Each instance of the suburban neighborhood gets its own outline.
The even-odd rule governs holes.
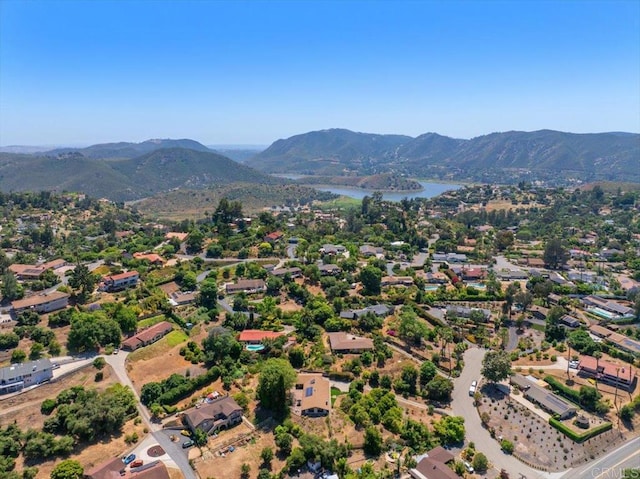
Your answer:
[[[469,185],[433,198],[390,202],[375,194],[356,204],[289,206],[244,212],[240,203],[224,200],[205,218],[170,221],[145,217],[131,207],[74,194],[0,193],[1,292],[0,315],[0,474],[4,477],[48,477],[56,470],[80,466],[87,478],[363,478],[591,478],[588,467],[608,468],[640,450],[636,428],[640,427],[640,197],[637,191],[545,188],[523,183],[516,186]]]

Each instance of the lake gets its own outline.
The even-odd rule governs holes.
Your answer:
[[[416,180],[422,186],[422,190],[403,191],[399,192],[391,191],[383,191],[383,199],[398,202],[405,198],[411,199],[416,198],[431,198],[439,195],[447,191],[460,189],[463,186],[458,184],[434,183]],[[306,185],[321,191],[327,191],[338,195],[345,196],[360,200],[367,196],[371,196],[376,190],[357,188],[353,188],[345,186],[319,185]],[[293,180],[303,179],[306,175],[290,174],[274,174],[273,176],[281,177]]]

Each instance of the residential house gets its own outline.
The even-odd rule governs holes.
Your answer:
[[[416,467],[409,470],[410,476],[414,479],[459,479],[459,476],[446,464],[454,460],[454,455],[450,452],[441,446],[437,447],[428,451],[427,453],[416,458],[417,462]]]
[[[393,313],[394,308],[383,304],[376,304],[360,309],[352,309],[344,310],[340,312],[340,317],[346,319],[357,319],[362,316],[368,313],[372,313],[380,317],[385,317]]]
[[[570,328],[576,328],[580,326],[581,325],[580,321],[576,318],[569,315],[564,315],[559,319],[560,324],[564,325]]]
[[[227,429],[242,422],[243,410],[231,396],[225,396],[203,405],[199,405],[186,411],[183,415],[183,422],[193,431],[200,429],[208,434],[212,434],[223,429]]]
[[[504,281],[508,281],[523,280],[528,279],[529,273],[526,271],[518,269],[504,269],[496,273],[498,278]]]
[[[173,325],[167,321],[163,321],[147,328],[128,338],[122,342],[122,348],[125,350],[132,351],[156,342],[173,330]]]
[[[434,253],[432,256],[432,261],[435,262],[459,263],[463,263],[467,261],[467,257],[465,254],[453,253]]]
[[[518,386],[523,393],[524,397],[533,403],[540,405],[544,409],[551,414],[556,414],[562,419],[568,418],[576,414],[577,410],[574,406],[567,402],[550,391],[540,386],[521,375],[516,374],[510,377],[510,383]]]
[[[605,360],[599,359],[589,356],[582,356],[578,365],[579,375],[585,377],[594,378],[601,382],[614,386],[617,384],[619,388],[630,392],[634,390],[637,382],[637,377],[631,366],[611,363]]]
[[[263,279],[248,279],[246,280],[240,280],[235,283],[227,283],[225,286],[225,290],[227,294],[233,294],[243,292],[249,294],[254,293],[258,293],[266,291],[266,285]]]
[[[347,251],[345,246],[341,245],[325,244],[319,249],[320,253],[328,255],[334,255],[343,254]]]
[[[449,283],[449,279],[447,275],[439,271],[437,272],[427,272],[425,275],[426,283],[431,284],[445,284]]]
[[[39,360],[15,364],[0,368],[0,394],[4,394],[19,391],[25,388],[50,380],[53,376],[53,365],[49,359],[39,359]]]
[[[169,303],[173,306],[180,306],[194,303],[198,297],[198,293],[193,291],[184,292],[180,291],[175,291],[169,295]]]
[[[604,248],[599,252],[599,256],[607,260],[608,261],[613,260],[617,257],[620,257],[624,255],[624,251],[618,249],[612,248]]]
[[[125,468],[121,458],[115,457],[97,465],[92,468],[84,472],[84,479],[170,479],[169,473],[165,464],[159,460],[152,461],[138,467],[132,468]]]
[[[18,280],[38,280],[47,270],[56,270],[68,265],[68,263],[63,259],[56,259],[43,263],[34,265],[28,264],[21,264],[17,263],[9,265],[8,269],[15,275]]]
[[[312,374],[302,373],[297,376],[296,382],[291,392],[293,405],[292,411],[295,415],[313,417],[327,416],[331,408],[331,402],[330,383],[328,379],[319,374]]]
[[[266,339],[275,339],[286,334],[282,332],[248,329],[241,332],[239,336],[239,341],[243,343],[250,344],[260,344]]]
[[[375,348],[372,340],[368,338],[360,337],[344,332],[332,332],[328,334],[330,346],[333,352],[346,353],[360,353],[364,351],[372,350]]]
[[[544,260],[539,258],[527,258],[525,264],[530,267],[539,268],[544,268],[545,266]]]
[[[369,257],[384,257],[384,251],[382,247],[377,247],[370,245],[363,245],[359,249],[360,256]]]
[[[137,252],[133,254],[133,258],[139,260],[148,262],[153,265],[162,265],[167,261],[156,253],[141,253]]]
[[[476,281],[481,280],[486,278],[487,274],[486,269],[482,268],[463,268],[461,272],[461,278],[466,281]]]
[[[332,276],[340,274],[342,270],[341,269],[340,267],[334,264],[322,264],[318,266],[319,271],[322,276]]]
[[[633,308],[622,304],[616,301],[606,299],[596,295],[589,295],[581,299],[582,304],[586,307],[588,311],[606,319],[621,319],[634,317],[635,313]]]
[[[264,236],[264,241],[270,243],[270,244],[274,244],[282,239],[284,235],[284,233],[280,231],[275,231],[268,234]]]
[[[42,293],[18,300],[16,300],[11,303],[13,312],[16,315],[27,310],[31,310],[40,314],[44,314],[68,307],[69,294],[59,291],[53,291],[49,293]]]
[[[183,242],[187,239],[188,235],[188,233],[178,232],[167,232],[165,236],[165,239],[171,241],[169,240],[176,239],[181,243]]]
[[[381,287],[392,286],[406,286],[404,287],[413,286],[414,282],[413,278],[409,276],[384,276],[381,280]]]
[[[455,316],[465,318],[470,318],[474,311],[478,311],[482,313],[482,317],[486,323],[491,317],[491,311],[486,309],[478,308],[469,308],[461,306],[455,305],[446,305],[446,316],[449,317]]]
[[[271,272],[272,275],[280,278],[288,276],[291,278],[297,278],[302,276],[302,270],[298,267],[292,267],[288,268],[273,269]]]
[[[130,287],[135,287],[139,280],[139,273],[136,271],[130,271],[117,274],[105,276],[102,280],[98,287],[99,291],[114,292],[121,291]]]

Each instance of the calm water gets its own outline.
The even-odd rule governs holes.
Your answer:
[[[398,192],[383,192],[383,199],[390,201],[399,201],[405,198],[431,198],[439,195],[447,191],[459,189],[462,185],[434,183],[419,181],[423,188],[422,190]],[[327,191],[336,194],[351,197],[357,199],[361,199],[365,196],[371,196],[375,190],[370,190],[357,188],[341,187],[337,187],[322,185],[312,186],[321,191]]]
[[[460,189],[462,185],[454,184],[433,183],[415,180],[419,182],[423,189],[418,191],[390,192],[383,192],[383,199],[390,201],[399,201],[405,198],[431,198],[439,195],[447,191]],[[338,195],[351,197],[359,200],[367,196],[371,196],[376,190],[325,185],[307,185],[318,190],[330,192]],[[273,176],[281,177],[293,180],[298,180],[304,178],[304,175],[290,174],[274,174]]]

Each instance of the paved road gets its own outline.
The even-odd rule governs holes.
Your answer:
[[[518,345],[519,338],[517,334],[517,327],[515,326],[509,326],[508,331],[509,336],[508,338],[508,342],[506,347],[506,351],[512,351],[516,349]]]
[[[640,468],[640,437],[636,437],[622,446],[600,458],[585,465],[568,471],[562,476],[562,479],[583,479],[618,479],[622,477],[622,470],[629,468]]]
[[[474,442],[478,450],[486,454],[490,461],[497,470],[504,469],[514,478],[519,478],[523,473],[527,479],[546,478],[551,476],[531,468],[512,456],[503,453],[497,441],[491,438],[490,434],[482,425],[472,400],[468,393],[472,380],[480,380],[482,363],[486,350],[473,347],[467,350],[464,355],[465,366],[459,378],[454,379],[454,386],[452,408],[454,414],[465,418],[466,440]]]
[[[137,408],[142,419],[156,441],[160,444],[171,459],[180,469],[186,479],[197,479],[196,475],[190,466],[188,460],[181,447],[172,442],[162,431],[162,425],[151,421],[150,415],[145,407],[141,404],[140,399],[126,371],[126,359],[129,353],[122,351],[117,354],[103,356],[108,364],[112,367],[120,383],[131,388],[135,396],[137,403]]]

